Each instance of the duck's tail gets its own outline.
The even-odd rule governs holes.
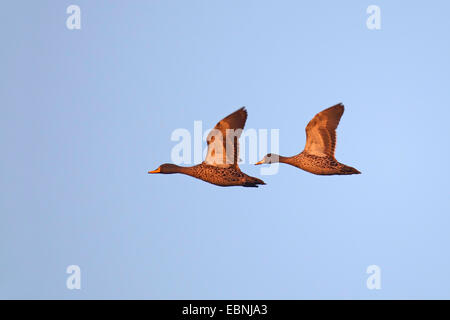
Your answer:
[[[340,169],[340,174],[345,175],[357,174],[361,174],[361,172],[354,168],[346,165],[342,165],[344,166]]]
[[[247,187],[258,187],[258,185],[265,185],[265,182],[263,180],[253,177],[248,176],[247,179],[246,183],[242,186]]]

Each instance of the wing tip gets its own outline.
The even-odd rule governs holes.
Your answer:
[[[325,109],[318,113],[319,114],[327,113],[332,112],[337,112],[340,118],[344,112],[345,108],[343,103],[341,102],[338,103],[330,107]]]
[[[248,116],[248,114],[247,110],[245,106],[242,106],[241,108],[235,111],[235,113],[238,113],[243,114],[244,119],[246,120]]]
[[[338,103],[331,107],[332,108],[338,108],[344,110],[345,108],[343,103],[341,102]]]

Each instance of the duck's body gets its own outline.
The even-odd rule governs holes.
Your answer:
[[[170,164],[162,165],[162,169],[161,173],[179,173],[187,175],[204,181],[219,186],[232,186],[255,187],[258,185],[265,185],[264,181],[248,175],[244,173],[237,167],[220,167],[211,165],[204,163],[203,163],[189,167],[183,167]]]
[[[300,153],[291,157],[285,157],[274,154],[267,154],[264,159],[256,164],[271,163],[277,162],[289,164],[296,167],[317,175],[342,175],[361,174],[357,169],[338,162],[334,156],[336,144],[336,129],[339,123],[341,117],[344,111],[344,107],[341,103],[319,112],[306,126],[306,144],[304,150]]]
[[[291,157],[280,157],[280,162],[288,164],[317,175],[342,175],[359,174],[360,172],[354,168],[343,164],[338,162],[334,157],[328,156],[320,156],[309,154],[305,152],[301,153]]]
[[[149,173],[161,173],[166,174],[181,173],[204,181],[219,186],[232,186],[255,187],[266,184],[261,180],[247,175],[241,171],[238,165],[238,152],[239,154],[238,140],[246,121],[247,115],[245,108],[241,108],[220,121],[210,133],[207,138],[208,150],[205,161],[200,164],[189,167],[183,167],[172,164],[164,164],[154,171],[149,171]]]
[[[257,187],[257,185],[265,185],[264,181],[254,177],[252,177],[242,172],[238,166],[227,167],[223,168],[203,163],[190,168],[193,172],[192,176],[207,182],[220,186],[234,186],[253,187]]]

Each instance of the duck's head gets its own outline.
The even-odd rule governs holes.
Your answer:
[[[279,160],[280,156],[278,154],[270,153],[269,153],[260,161],[256,163],[255,164],[255,165],[266,164],[276,163],[280,161]]]
[[[148,171],[149,174],[157,174],[155,173],[167,174],[178,173],[179,171],[179,166],[172,164],[167,163],[161,165],[156,169],[152,171]]]

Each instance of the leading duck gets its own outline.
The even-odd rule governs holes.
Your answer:
[[[220,186],[232,186],[255,187],[266,184],[262,180],[247,175],[241,171],[238,165],[239,144],[238,140],[241,135],[243,129],[247,118],[247,112],[243,106],[242,108],[229,115],[217,123],[214,129],[208,134],[207,141],[208,146],[207,155],[205,161],[200,164],[189,167],[183,167],[173,164],[163,164],[155,170],[147,172],[150,174],[166,174],[181,173]]]

